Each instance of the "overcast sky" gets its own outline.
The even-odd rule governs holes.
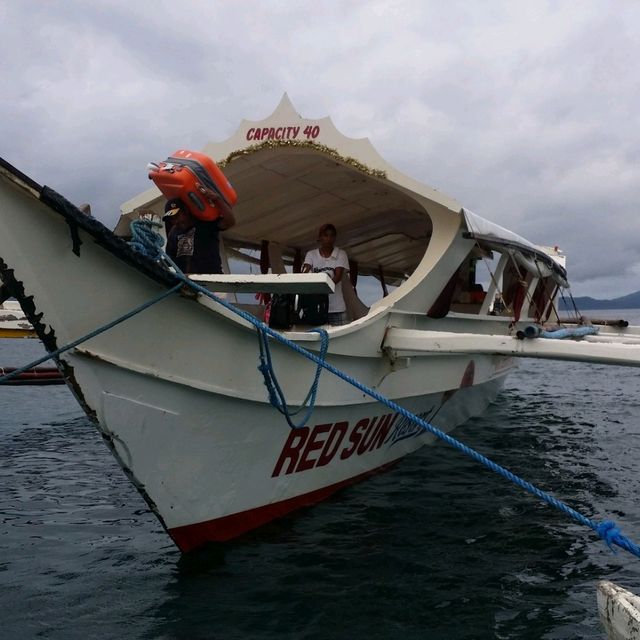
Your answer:
[[[162,0],[144,1],[6,0],[0,3],[0,50],[2,54],[0,106],[0,155],[37,181],[53,187],[78,204],[91,201],[94,215],[113,228],[122,202],[150,186],[145,169],[147,161],[161,159],[176,148],[202,148],[207,141],[220,141],[232,135],[242,118],[263,119],[273,111],[285,90],[303,118],[331,116],[338,129],[350,137],[367,136],[392,166],[455,197],[468,208],[536,242],[560,246],[567,254],[574,294],[609,298],[640,290],[640,2],[634,0],[510,1],[267,1]]]

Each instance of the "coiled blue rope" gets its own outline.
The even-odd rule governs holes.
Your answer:
[[[543,328],[536,325],[528,325],[523,331],[525,338],[567,339],[565,338],[578,338],[590,335],[596,335],[598,332],[598,327],[588,326],[574,327],[570,327],[553,330],[544,330]]]
[[[187,277],[162,250],[159,259],[175,271],[176,275],[185,286],[209,298],[254,326],[267,346],[265,354],[265,366],[269,367],[267,335],[319,365],[311,390],[316,391],[320,369],[325,369],[361,391],[419,426],[436,437],[502,476],[536,497],[595,531],[615,554],[614,545],[640,557],[640,547],[627,538],[613,521],[604,521],[599,523],[585,516],[548,493],[540,489],[461,442],[445,433],[406,409],[327,362],[325,358],[326,348],[317,355],[305,349],[269,327],[252,315],[226,301]],[[45,357],[0,379],[0,384],[6,379],[61,353],[123,321],[159,300],[159,296],[147,303],[104,326]],[[182,286],[176,285],[161,297],[166,297]],[[148,255],[146,247],[143,242],[141,252]],[[286,405],[283,393],[278,401]],[[155,243],[150,247],[150,252],[155,251]]]
[[[138,219],[131,222],[130,227],[132,234],[132,239],[129,243],[132,248],[138,252],[143,254],[155,261],[160,261],[163,256],[164,238],[153,229],[162,227],[161,223],[145,219]]]
[[[299,428],[305,425],[310,418],[314,409],[320,375],[323,369],[322,365],[318,364],[312,384],[304,400],[298,409],[293,412],[288,407],[285,396],[275,374],[272,362],[268,336],[260,327],[256,327],[258,331],[258,338],[260,349],[260,363],[258,367],[263,376],[265,385],[267,388],[270,402],[278,411],[284,415],[288,425],[292,428]],[[319,359],[324,363],[328,347],[328,332],[321,328],[314,328],[309,331],[320,333],[321,345]],[[306,407],[309,409],[297,425],[290,419]]]

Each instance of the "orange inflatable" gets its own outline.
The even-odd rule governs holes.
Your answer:
[[[203,153],[185,150],[178,150],[163,162],[149,164],[149,177],[167,199],[178,198],[188,207],[193,216],[199,219],[209,221],[217,219],[222,214],[220,210],[211,199],[207,197],[206,191],[211,190],[218,194],[229,206],[233,206],[237,200],[237,194],[221,170],[212,159]]]

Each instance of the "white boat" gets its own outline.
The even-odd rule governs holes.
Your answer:
[[[0,304],[0,338],[28,338],[35,337],[36,333],[26,317],[19,303],[14,300],[7,300]]]
[[[602,581],[598,584],[597,599],[599,614],[609,640],[640,640],[640,597],[625,589],[609,581]]]
[[[332,285],[327,276],[291,273],[305,250],[313,246],[320,223],[331,222],[338,228],[338,244],[350,254],[352,276],[378,278],[381,294],[369,307],[361,302],[349,278],[343,281],[351,322],[330,328],[327,362],[446,431],[482,412],[495,397],[518,356],[640,364],[640,329],[603,327],[599,334],[578,340],[517,339],[526,326],[553,319],[555,295],[567,283],[564,267],[544,250],[464,209],[457,201],[398,172],[379,155],[368,140],[344,137],[328,118],[317,120],[300,118],[285,95],[275,112],[262,122],[243,121],[233,137],[202,149],[218,162],[237,191],[236,226],[224,233],[223,256],[259,263],[267,273],[192,277],[232,300],[239,291],[328,291]],[[302,506],[319,501],[340,488],[386,468],[434,438],[329,372],[321,375],[314,413],[303,427],[292,430],[269,402],[258,364],[258,343],[253,325],[204,295],[173,295],[62,355],[59,362],[75,395],[99,429],[111,451],[180,549],[187,551],[209,541],[225,541]],[[132,250],[126,242],[47,187],[42,187],[5,162],[0,165],[0,275],[50,352],[69,343],[177,285],[175,274]],[[276,342],[272,348],[275,369],[291,406],[302,405],[315,372],[315,364]],[[142,214],[162,214],[164,198],[153,188],[125,203],[116,233],[127,235],[128,221]],[[284,335],[317,354],[321,337],[295,326]],[[493,264],[486,293],[473,279],[477,263]],[[239,307],[261,318],[262,307],[238,302]],[[498,316],[490,308],[499,292],[505,308]]]

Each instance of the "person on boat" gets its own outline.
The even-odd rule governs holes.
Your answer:
[[[333,224],[328,223],[322,225],[319,230],[318,237],[319,247],[306,253],[302,269],[303,273],[311,272],[316,273],[325,272],[331,277],[335,284],[335,292],[328,295],[328,324],[335,326],[348,324],[345,301],[343,296],[341,279],[349,267],[348,257],[345,251],[335,246],[337,231]]]
[[[235,225],[235,218],[231,207],[215,192],[209,190],[205,195],[221,210],[222,215],[214,221],[205,221],[195,218],[184,203],[176,198],[168,200],[165,206],[165,214],[163,218],[167,234],[167,240],[166,251],[169,256],[184,273],[201,274],[209,274],[222,273],[222,267],[219,243],[219,232]]]

